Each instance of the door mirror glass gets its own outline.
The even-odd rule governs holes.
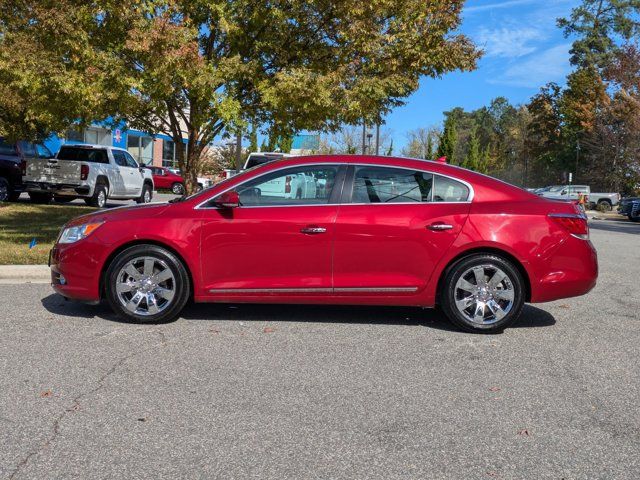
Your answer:
[[[215,205],[220,208],[236,208],[240,206],[240,197],[237,191],[233,190],[222,193],[215,201]]]

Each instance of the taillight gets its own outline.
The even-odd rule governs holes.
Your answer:
[[[285,193],[291,193],[291,178],[290,176],[286,176],[285,179]]]
[[[87,180],[89,173],[89,166],[85,164],[82,164],[81,166],[80,175],[80,179],[83,180]]]
[[[589,238],[589,232],[587,219],[584,215],[576,214],[567,214],[556,213],[552,214],[549,214],[549,217],[566,229],[573,236],[585,240]]]
[[[26,175],[27,169],[27,164],[26,160],[22,160],[20,165],[21,169],[21,173],[24,177]]]

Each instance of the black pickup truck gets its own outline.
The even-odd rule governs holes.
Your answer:
[[[22,181],[22,161],[31,158],[52,158],[53,154],[44,145],[21,141],[13,143],[6,140],[0,136],[0,202],[17,200],[24,189]]]
[[[640,197],[628,197],[621,200],[618,209],[618,213],[627,216],[631,221],[640,222]]]

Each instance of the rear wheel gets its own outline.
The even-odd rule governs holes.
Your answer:
[[[610,201],[606,200],[600,200],[598,203],[598,208],[602,211],[607,211],[607,212],[612,210],[612,204]]]
[[[107,202],[108,196],[108,191],[106,185],[100,183],[96,185],[93,196],[84,200],[87,205],[99,208],[105,208]]]
[[[143,323],[159,323],[175,320],[183,309],[189,297],[190,283],[188,274],[183,264],[173,253],[161,247],[153,245],[137,245],[122,251],[109,265],[105,278],[105,287],[106,297],[112,309],[122,318],[130,322]]]
[[[467,331],[482,333],[497,333],[512,325],[518,318],[524,305],[525,293],[524,281],[518,269],[510,262],[498,256],[487,254],[479,254],[463,258],[448,269],[441,294],[442,309],[450,320],[459,327]]]
[[[52,194],[39,192],[29,192],[28,194],[32,203],[45,204],[51,203],[50,202],[52,198]]]
[[[181,195],[184,194],[184,188],[183,184],[177,182],[173,184],[171,189],[173,194],[177,195]]]

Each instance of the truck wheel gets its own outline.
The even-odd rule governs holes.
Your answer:
[[[602,211],[607,211],[607,212],[612,210],[612,205],[610,201],[606,200],[602,200],[598,201],[598,209]]]
[[[137,204],[150,203],[152,199],[152,190],[150,185],[144,183],[143,187],[142,192],[140,197],[136,199]]]
[[[179,183],[180,182],[175,182],[172,186],[171,191],[176,195],[180,195],[184,194],[184,188],[183,184]]]
[[[11,189],[9,183],[5,178],[1,177],[0,178],[0,202],[2,202],[9,201],[11,193]]]
[[[106,186],[103,184],[97,184],[94,190],[94,193],[92,197],[88,199],[85,199],[85,203],[90,206],[96,207],[101,209],[105,207],[107,202],[108,196],[108,192]]]
[[[52,198],[52,195],[48,193],[36,192],[29,192],[28,194],[32,203],[43,204],[49,204]]]

